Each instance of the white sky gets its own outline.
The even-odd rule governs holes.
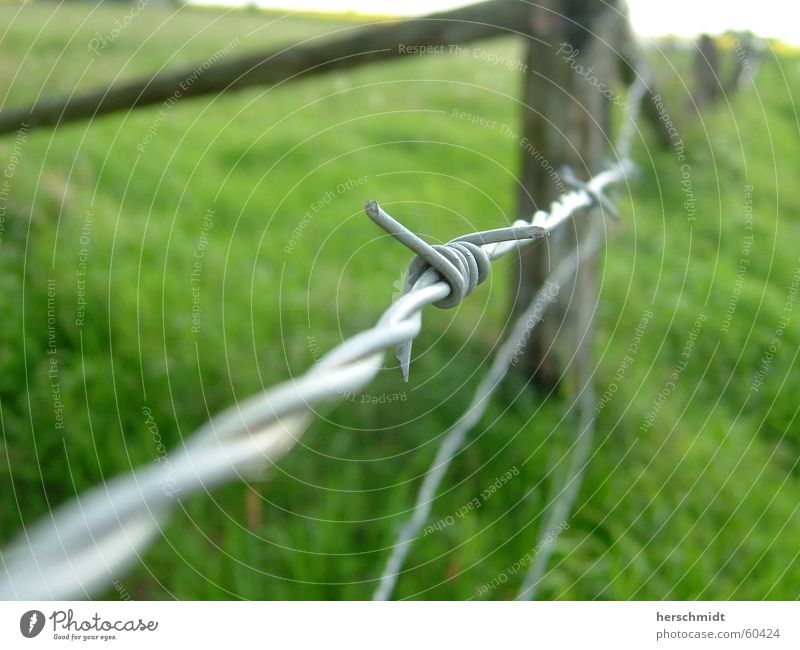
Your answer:
[[[668,3],[655,0],[628,0],[633,24],[637,32],[645,37],[672,34],[690,37],[702,32],[719,33],[729,29],[750,29],[760,36],[777,38],[796,45],[800,45],[800,5],[791,0],[701,0],[672,0]],[[418,15],[451,8],[471,3],[462,0],[233,0],[189,0],[196,4],[219,5],[225,6],[255,4],[262,7],[301,11],[305,10],[334,12],[353,11],[365,13],[395,15]]]

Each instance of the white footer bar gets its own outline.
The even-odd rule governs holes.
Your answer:
[[[392,650],[414,648],[584,647],[643,648],[800,648],[800,602],[464,602],[150,602],[128,601],[124,602],[0,602],[0,648],[129,648],[144,649],[196,647],[229,650],[252,647]]]

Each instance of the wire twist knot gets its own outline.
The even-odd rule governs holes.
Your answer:
[[[366,213],[374,222],[416,254],[409,266],[404,294],[408,292],[421,275],[432,267],[450,287],[450,294],[434,304],[441,308],[451,308],[456,306],[490,275],[491,267],[489,253],[481,246],[506,241],[540,238],[547,235],[542,228],[529,225],[503,228],[473,233],[456,238],[442,245],[430,245],[384,211],[376,201],[368,201],[365,207]]]
[[[366,213],[374,222],[416,254],[409,266],[404,289],[404,294],[409,292],[420,277],[429,269],[434,269],[451,290],[448,295],[433,304],[441,308],[451,308],[456,306],[489,276],[491,270],[490,255],[482,246],[501,242],[542,238],[547,235],[546,230],[534,225],[515,226],[472,233],[454,239],[442,245],[430,245],[384,211],[376,201],[368,201],[365,206]],[[398,358],[403,376],[407,381],[411,342],[398,347]]]
[[[447,297],[434,303],[435,306],[442,308],[451,308],[456,306],[490,275],[490,259],[485,250],[479,246],[469,242],[452,241],[445,244],[431,246],[431,250],[438,253],[436,259],[430,261],[419,255],[414,258],[409,266],[404,293],[408,292],[421,275],[432,266],[449,285],[451,290]]]

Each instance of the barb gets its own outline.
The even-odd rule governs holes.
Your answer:
[[[409,266],[403,294],[410,292],[419,278],[429,269],[433,269],[449,285],[450,291],[446,297],[433,304],[439,308],[451,308],[457,305],[488,277],[491,269],[489,253],[481,246],[503,242],[539,239],[547,235],[547,230],[528,224],[479,232],[455,238],[444,245],[430,245],[385,212],[376,201],[368,201],[365,207],[366,213],[374,222],[416,254]],[[412,340],[399,344],[396,354],[404,381],[408,381]]]

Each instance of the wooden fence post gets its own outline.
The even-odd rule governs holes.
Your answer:
[[[529,41],[523,91],[521,189],[519,199],[519,216],[527,219],[538,209],[549,209],[550,202],[569,189],[562,175],[562,166],[569,165],[579,178],[585,179],[602,170],[610,157],[609,132],[610,103],[624,103],[626,98],[623,90],[613,83],[619,70],[619,58],[612,49],[620,20],[626,20],[613,6],[585,0],[543,0],[530,8]],[[519,366],[543,389],[552,389],[565,377],[569,360],[575,353],[580,365],[587,363],[591,346],[591,329],[597,298],[596,259],[592,255],[576,274],[574,283],[560,287],[557,298],[531,336]],[[547,240],[523,252],[516,267],[516,280],[512,286],[515,315],[524,310],[551,271],[595,227],[604,228],[598,214],[579,213]]]

